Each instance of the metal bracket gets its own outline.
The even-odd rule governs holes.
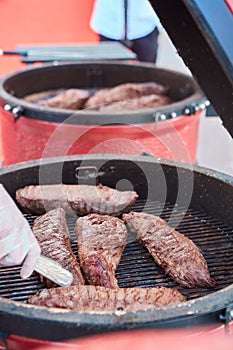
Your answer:
[[[225,313],[223,316],[221,313],[220,318],[220,320],[225,323],[225,331],[227,335],[230,335],[231,331],[230,333],[230,324],[233,320],[233,304],[231,304],[226,308]]]
[[[12,113],[14,117],[14,121],[16,122],[23,113],[23,108],[21,106],[17,106],[12,109]]]
[[[21,115],[23,114],[23,110],[22,106],[11,106],[10,104],[6,104],[4,107],[4,110],[8,112],[11,112],[12,113],[14,118],[14,122],[16,122]]]
[[[93,182],[94,179],[95,181],[96,186],[98,183],[98,169],[94,166],[81,166],[75,168],[75,176],[78,180],[78,183],[85,183],[89,181]]]

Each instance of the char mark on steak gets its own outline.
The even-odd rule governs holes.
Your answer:
[[[43,290],[37,293],[33,296],[29,298],[28,303],[40,306],[51,307],[75,310],[82,312],[115,312],[119,310],[126,312],[135,312],[141,310],[146,310],[163,307],[172,304],[183,302],[187,299],[183,296],[179,291],[175,289],[163,287],[147,288],[133,288],[111,289],[99,286],[70,286],[65,288],[61,287],[47,290]]]
[[[41,254],[45,256],[54,260],[62,265],[62,267],[71,272],[73,276],[73,280],[72,285],[77,285],[84,284],[84,280],[79,265],[70,245],[69,237],[69,233],[66,221],[64,210],[60,208],[51,211],[35,219],[34,224],[32,229],[35,236],[38,241],[41,248]],[[54,283],[46,279],[42,276],[40,276],[41,280],[45,283],[47,287],[54,287]]]
[[[132,231],[136,232],[138,241],[147,248],[157,264],[162,267],[166,274],[170,276],[181,285],[188,288],[202,287],[205,288],[214,287],[216,282],[210,275],[206,261],[198,248],[191,240],[168,225],[165,220],[151,214],[131,212],[131,213],[123,215],[123,219]]]
[[[116,269],[118,266],[124,249],[126,244],[127,234],[127,230],[123,221],[118,218],[106,215],[91,214],[76,220],[76,233],[78,241],[78,252],[81,268],[86,281],[89,284],[97,286],[103,286],[109,288],[118,288],[118,283],[115,274]]]
[[[135,98],[138,98],[142,96],[154,94],[160,95],[164,95],[168,92],[168,88],[166,86],[159,84],[155,82],[145,82],[141,83],[126,83],[118,85],[112,88],[106,88],[98,90],[93,96],[89,98],[85,104],[85,108],[95,108],[101,105],[109,104],[115,102],[123,101]]]
[[[56,185],[27,186],[16,191],[16,199],[21,208],[25,211],[37,215],[41,215],[50,210],[57,208],[63,208],[67,215],[86,215],[92,213],[106,214],[118,216],[124,212],[128,212],[136,201],[138,197],[137,193],[134,191],[120,191],[101,185],[96,186],[82,185],[72,185],[58,184]]]

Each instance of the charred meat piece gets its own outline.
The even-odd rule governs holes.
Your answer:
[[[34,224],[32,229],[35,236],[38,241],[41,248],[41,253],[45,256],[50,258],[61,264],[63,268],[67,269],[69,271],[73,274],[73,280],[72,285],[77,285],[84,284],[84,280],[78,263],[70,245],[69,238],[69,233],[66,221],[64,209],[58,208],[47,213],[35,219]],[[54,287],[54,283],[46,279],[42,276],[40,276],[42,281],[49,287]]]
[[[76,221],[76,233],[78,241],[78,253],[81,267],[85,278],[88,284],[98,286],[102,286],[110,288],[118,288],[118,283],[115,276],[115,272],[126,244],[127,234],[127,230],[123,221],[118,218],[106,215],[91,214],[80,218]]]
[[[168,89],[166,86],[159,84],[155,82],[145,82],[143,83],[126,83],[118,85],[112,88],[106,88],[98,90],[93,96],[89,98],[85,104],[85,108],[94,108],[100,105],[127,100],[134,98],[138,98],[145,95],[158,94],[162,95],[167,93]]]
[[[79,89],[69,89],[59,93],[53,97],[47,99],[39,100],[37,103],[44,106],[51,107],[67,109],[81,109],[86,101],[87,101],[90,95],[88,91],[87,90]]]
[[[48,211],[59,207],[63,208],[68,215],[85,215],[91,213],[96,213],[114,215],[120,215],[121,213],[129,211],[133,204],[134,204],[138,197],[137,193],[133,191],[120,191],[101,185],[96,186],[84,185],[72,185],[59,184],[55,185],[27,186],[16,191],[16,199],[22,209],[33,214],[41,215]]]
[[[206,261],[196,245],[188,238],[171,227],[161,218],[150,214],[131,212],[131,213],[123,215],[123,219],[132,231],[136,231],[139,242],[146,247],[158,265],[163,268],[166,274],[170,276],[181,285],[188,288],[203,287],[203,288],[214,287],[216,283],[216,281],[210,277]]]
[[[165,105],[170,103],[170,98],[169,100],[168,96],[159,95],[151,94],[153,95],[142,96],[138,98],[135,98],[123,101],[117,102],[112,103],[104,105],[101,105],[98,110],[101,112],[118,112],[127,111],[138,110],[144,108],[152,108],[150,109],[156,108],[160,106]]]
[[[115,312],[119,310],[127,312],[130,311],[135,312],[139,310],[145,310],[157,308],[177,303],[184,302],[186,299],[178,290],[164,287],[146,288],[133,288],[111,289],[99,286],[70,286],[65,288],[61,287],[47,290],[43,290],[37,293],[33,296],[29,298],[28,303],[40,306],[77,310],[81,312]]]

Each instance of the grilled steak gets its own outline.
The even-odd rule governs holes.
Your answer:
[[[76,233],[78,241],[78,253],[81,267],[85,278],[88,284],[98,286],[102,286],[110,288],[118,288],[118,283],[115,275],[115,271],[119,263],[126,244],[127,234],[127,230],[122,220],[118,218],[106,215],[91,214],[87,216],[79,218],[76,222]]]
[[[156,108],[163,105],[169,104],[170,102],[169,98],[167,96],[152,94],[150,95],[142,96],[138,98],[135,98],[123,101],[110,103],[111,104],[100,105],[98,109],[101,112],[115,112],[129,111],[136,110],[144,108]]]
[[[84,284],[84,280],[78,263],[70,245],[69,240],[69,233],[68,228],[66,222],[64,210],[60,208],[51,211],[35,219],[33,227],[33,232],[39,243],[41,248],[41,253],[45,256],[50,258],[56,261],[73,274],[73,280],[72,284],[77,285]],[[41,276],[41,280],[49,287],[54,286],[54,283],[48,280]]]
[[[132,206],[138,197],[137,193],[133,191],[120,191],[101,185],[96,186],[82,185],[72,185],[59,184],[55,185],[27,186],[16,191],[16,199],[22,209],[33,214],[41,215],[48,211],[59,207],[63,208],[68,215],[85,215],[91,213],[95,213],[116,215],[120,215],[121,213],[129,211]]]
[[[28,303],[41,306],[61,308],[76,310],[83,312],[114,312],[120,310],[127,312],[127,311],[131,311],[135,312],[139,310],[145,310],[157,308],[171,304],[183,302],[187,299],[177,290],[165,287],[145,288],[133,288],[111,289],[99,286],[70,286],[65,288],[61,287],[47,290],[43,290],[37,293],[33,296],[29,298]]]
[[[64,91],[63,91],[52,97],[46,99],[38,100],[37,103],[44,106],[51,107],[69,109],[81,109],[89,97],[90,95],[88,91],[87,90],[79,89],[69,89]]]
[[[146,82],[144,83],[126,83],[118,85],[112,88],[106,88],[98,90],[93,96],[89,98],[85,104],[85,108],[95,108],[100,105],[127,100],[134,98],[138,98],[145,95],[156,94],[166,94],[168,90],[166,86],[153,82]]]
[[[123,219],[132,231],[136,231],[139,242],[145,246],[151,254],[156,262],[164,269],[165,273],[169,275],[182,286],[190,288],[197,287],[214,287],[216,283],[215,280],[210,277],[206,261],[197,247],[192,241],[171,227],[162,219],[156,216],[150,214],[131,212],[131,213],[123,215]]]

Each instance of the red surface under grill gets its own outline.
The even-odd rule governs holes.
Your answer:
[[[11,336],[6,339],[11,350],[54,350],[77,349],[81,348],[83,350],[109,350],[110,348],[113,350],[117,349],[126,350],[130,349],[139,350],[149,350],[153,349],[157,350],[161,349],[166,350],[174,349],[175,350],[197,350],[195,349],[204,350],[210,349],[213,350],[231,350],[233,341],[233,323],[230,324],[228,334],[226,334],[224,326],[221,326],[217,328],[207,327],[202,328],[196,327],[192,329],[175,330],[162,330],[164,331],[152,330],[124,332],[106,335],[100,335],[92,337],[62,342],[51,342],[34,339],[29,339],[17,336]],[[0,350],[7,349],[4,347]]]
[[[2,142],[4,165],[6,166],[20,162],[36,159],[58,156],[81,154],[124,154],[139,155],[143,152],[148,152],[158,157],[163,158],[190,163],[195,163],[196,157],[198,134],[199,118],[201,111],[191,116],[183,116],[163,122],[133,125],[92,126],[60,124],[26,118],[22,116],[15,122],[11,113],[1,110],[2,136]]]

